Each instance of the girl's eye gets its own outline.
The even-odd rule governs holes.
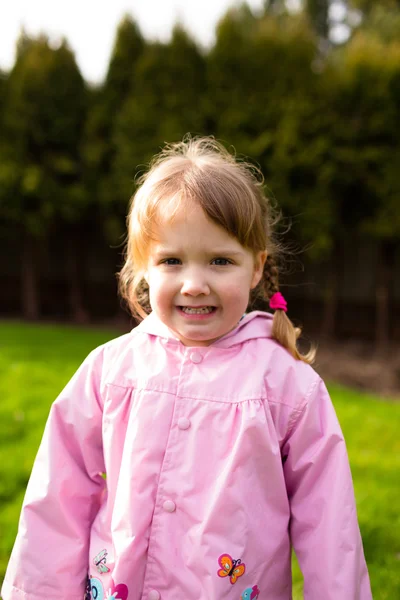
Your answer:
[[[171,265],[175,265],[180,264],[180,260],[175,258],[169,258],[162,261],[162,264]]]
[[[213,263],[214,264],[218,266],[225,266],[232,263],[228,259],[222,258],[217,258],[212,261]]]

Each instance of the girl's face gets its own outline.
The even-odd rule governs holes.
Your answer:
[[[266,252],[259,252],[256,256],[220,227],[207,218],[202,208],[193,203],[187,210],[180,209],[172,221],[159,226],[155,232],[157,240],[151,244],[146,275],[150,290],[150,301],[152,309],[164,324],[187,346],[207,346],[236,327],[248,304],[250,290],[256,286],[261,279]]]

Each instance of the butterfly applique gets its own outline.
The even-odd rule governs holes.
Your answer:
[[[235,584],[238,578],[242,576],[245,572],[245,564],[241,562],[241,559],[234,560],[229,554],[222,554],[218,559],[219,564],[221,568],[219,569],[217,573],[219,577],[230,577],[230,584]]]
[[[108,573],[110,570],[108,566],[106,564],[107,555],[108,553],[106,549],[104,549],[96,555],[93,560],[94,565],[95,564],[97,571],[101,574]]]

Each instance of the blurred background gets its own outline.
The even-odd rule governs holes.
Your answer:
[[[363,537],[376,599],[400,599],[400,515],[393,500],[399,495],[400,355],[400,77],[400,0],[271,0],[234,3],[224,0],[209,2],[115,2],[103,11],[91,0],[60,5],[42,0],[30,4],[21,0],[4,10],[0,32],[0,394],[3,399],[0,408],[0,577],[11,549],[23,493],[50,403],[90,349],[135,325],[117,297],[116,274],[123,264],[126,211],[138,177],[165,142],[178,141],[186,134],[212,135],[245,159],[261,167],[270,199],[283,212],[277,236],[284,249],[281,289],[289,301],[289,315],[320,348],[316,367],[327,379],[349,447]],[[301,598],[301,578],[295,566],[295,598]]]

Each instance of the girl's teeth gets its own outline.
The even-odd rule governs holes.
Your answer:
[[[183,307],[182,306],[182,311],[189,314],[206,314],[212,312],[213,308],[211,307],[204,307],[196,309],[197,308]]]

